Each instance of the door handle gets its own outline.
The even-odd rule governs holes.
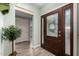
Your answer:
[[[62,34],[57,35],[60,37],[61,35]]]
[[[61,33],[60,29],[58,32]]]

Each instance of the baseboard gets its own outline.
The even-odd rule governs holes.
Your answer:
[[[33,49],[40,47],[40,44],[33,46]]]

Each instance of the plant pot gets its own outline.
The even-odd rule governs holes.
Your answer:
[[[12,53],[8,55],[11,56],[16,56],[17,54],[17,52],[15,51]]]

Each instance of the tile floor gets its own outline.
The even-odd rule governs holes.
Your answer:
[[[16,46],[17,56],[55,56],[55,55],[51,53],[40,47],[39,47],[35,49],[31,49],[30,46],[29,42],[23,42],[21,43],[17,43]]]

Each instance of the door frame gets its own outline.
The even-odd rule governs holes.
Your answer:
[[[74,32],[73,37],[73,55],[76,56],[77,56],[77,3],[73,3],[73,34]],[[43,26],[42,21],[42,17],[44,17],[44,15],[50,12],[62,7],[68,5],[69,3],[65,4],[64,4],[57,7],[53,9],[47,11],[46,13],[42,14],[41,19],[41,47],[42,45],[42,39],[43,41],[42,36],[43,38],[42,29],[42,24]]]
[[[16,5],[15,5],[15,12],[16,10],[21,12],[26,13],[32,15],[32,25],[34,20],[33,20],[34,15],[33,12],[30,10],[23,8]],[[33,27],[32,27],[32,40],[30,41],[30,48],[33,48],[33,34],[34,32],[33,32]],[[16,48],[14,43],[14,50],[16,50]],[[15,42],[14,42],[15,43]]]

